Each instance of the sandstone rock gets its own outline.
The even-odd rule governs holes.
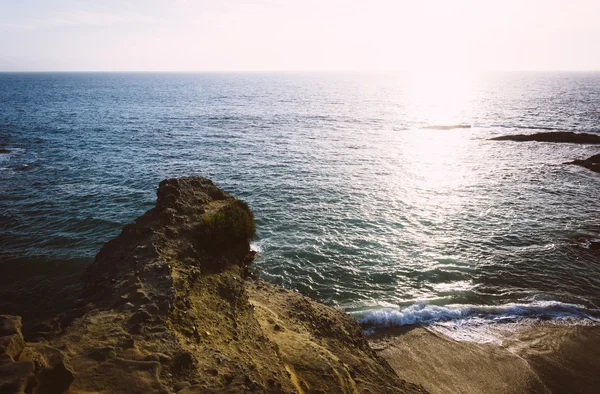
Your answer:
[[[5,336],[16,334],[21,335],[22,322],[20,317],[18,316],[4,315],[0,315],[0,337]]]
[[[164,180],[159,186],[156,206],[126,226],[118,236],[104,245],[84,275],[85,284],[79,308],[72,319],[44,343],[37,344],[43,351],[28,345],[24,353],[31,356],[39,367],[40,389],[54,382],[74,393],[157,394],[167,393],[178,382],[182,393],[289,393],[293,391],[340,393],[408,393],[419,392],[404,384],[391,368],[370,349],[360,327],[348,315],[310,300],[302,295],[259,282],[246,280],[251,259],[249,240],[254,234],[253,214],[245,203],[220,190],[208,179],[197,177]],[[124,307],[128,302],[139,309],[133,313]],[[68,349],[69,359],[62,353],[56,349]],[[42,371],[54,374],[52,379]]]
[[[152,317],[147,311],[141,310],[132,315],[128,320],[128,324],[135,325],[137,325],[141,323],[152,319]]]
[[[4,354],[0,354],[0,366],[3,365],[7,364],[15,362],[14,361],[14,359],[9,355],[5,353]]]
[[[33,334],[42,338],[56,336],[62,331],[59,317],[55,317],[42,322],[35,325],[32,329]]]
[[[97,367],[96,372],[103,379],[96,385],[104,387],[104,393],[125,394],[137,393],[158,394],[166,394],[170,391],[161,383],[159,376],[160,364],[157,362],[128,360],[117,357],[109,360],[101,364]]]
[[[5,353],[12,357],[13,359],[17,360],[25,345],[22,335],[18,334],[11,335],[0,337],[0,354]]]
[[[178,392],[186,388],[191,386],[191,383],[190,383],[186,381],[182,381],[175,384],[174,389],[175,392]]]
[[[75,372],[66,354],[60,350],[44,344],[34,346],[34,350],[40,357],[36,359],[35,364],[36,375],[38,382],[38,387],[36,387],[36,394],[46,394],[61,393],[68,389],[75,377]]]
[[[179,372],[184,371],[190,368],[194,365],[194,357],[191,352],[187,351],[182,351],[177,353],[174,357],[172,361],[173,361],[174,369]]]
[[[162,364],[171,363],[172,359],[171,357],[165,354],[159,353],[153,353],[155,354],[150,354],[145,357],[143,361],[156,361],[161,363]]]
[[[116,357],[116,352],[115,348],[111,347],[105,347],[101,348],[98,348],[91,350],[85,354],[88,358],[98,361],[105,361],[108,359]]]
[[[126,338],[121,341],[118,344],[120,348],[127,349],[133,348],[135,346],[135,342],[133,338]]]
[[[34,372],[35,372],[35,367],[33,362],[29,361],[21,361],[19,362],[13,362],[2,365],[0,365],[0,394],[12,394],[18,392],[31,392],[32,389],[37,383]]]

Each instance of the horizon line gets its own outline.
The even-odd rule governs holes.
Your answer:
[[[600,72],[600,69],[500,69],[478,70],[435,69],[427,70],[355,70],[333,69],[245,69],[217,70],[213,69],[197,70],[0,70],[0,73],[150,73],[250,73],[355,73],[384,74],[417,73],[458,73],[462,74],[469,73],[500,73],[504,72],[508,73],[517,72],[572,72],[577,73],[596,72]]]

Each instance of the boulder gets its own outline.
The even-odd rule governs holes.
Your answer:
[[[5,336],[11,335],[15,334],[22,335],[21,329],[22,327],[22,322],[20,317],[18,316],[4,315],[0,315],[0,337]]]
[[[11,335],[0,337],[0,354],[6,353],[14,359],[16,360],[19,356],[24,348],[25,344],[22,336],[18,334]]]
[[[0,394],[12,394],[20,392],[31,392],[32,388],[36,385],[35,368],[34,363],[30,361],[22,361],[18,362],[10,362],[0,365]]]
[[[36,390],[36,394],[42,394],[61,393],[68,389],[75,378],[75,372],[71,364],[68,356],[62,351],[46,344],[41,343],[29,344],[20,357],[34,363],[35,367],[35,373],[38,383]]]

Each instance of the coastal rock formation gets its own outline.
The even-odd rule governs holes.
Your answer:
[[[246,204],[217,188],[209,179],[197,177],[163,180],[159,186],[156,206],[124,228],[120,234],[103,247],[85,273],[83,294],[73,310],[37,326],[27,344],[22,341],[19,318],[5,317],[0,330],[4,355],[0,359],[0,392],[59,393],[68,389],[70,393],[307,393],[402,393],[425,392],[422,388],[401,380],[391,367],[371,349],[358,324],[343,312],[320,304],[306,297],[251,278],[248,269],[253,257],[248,242],[254,233],[254,218]],[[6,371],[17,371],[14,379],[5,379]]]
[[[1,315],[0,320],[0,393],[31,393],[42,394],[61,393],[68,389],[73,380],[75,375],[67,356],[60,350],[44,343],[30,343],[26,345],[21,330],[22,326],[20,317]]]
[[[529,141],[542,142],[567,143],[590,144],[600,144],[600,135],[585,133],[563,132],[544,132],[542,133],[509,135],[490,138],[490,140],[499,141],[514,141],[525,142]]]
[[[25,347],[25,343],[21,331],[21,319],[18,317],[2,315],[0,318],[0,393],[15,393],[29,391],[38,383],[35,377],[35,367],[32,361],[25,360],[20,362],[19,358]]]
[[[575,160],[571,162],[565,163],[566,164],[572,164],[581,166],[595,172],[600,172],[600,154],[599,154],[592,156],[587,159],[583,160]]]

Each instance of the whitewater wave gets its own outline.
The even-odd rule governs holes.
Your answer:
[[[586,320],[592,322],[600,323],[600,319],[596,318],[599,311],[591,310],[581,305],[571,304],[555,301],[534,301],[530,303],[511,303],[500,305],[450,305],[442,306],[423,304],[415,304],[403,309],[397,309],[385,308],[374,310],[355,312],[350,312],[361,325],[370,328],[390,327],[410,325],[427,325],[452,321],[460,323],[464,323],[470,319],[479,323],[510,323],[525,319],[554,320]]]
[[[261,246],[260,242],[252,242],[250,245],[250,249],[251,251],[259,253],[263,251],[263,250]]]

